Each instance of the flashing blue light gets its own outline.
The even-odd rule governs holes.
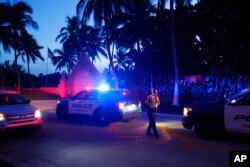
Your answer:
[[[106,84],[101,84],[98,88],[98,90],[103,91],[108,91],[109,90],[109,86]]]

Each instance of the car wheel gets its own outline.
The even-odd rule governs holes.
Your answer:
[[[66,120],[68,116],[68,114],[64,111],[60,108],[62,107],[57,107],[56,111],[57,117],[59,120]]]
[[[211,139],[217,137],[218,137],[218,128],[217,123],[215,119],[211,119],[212,118],[208,119],[201,119],[198,121],[197,122],[194,127],[194,131],[196,135],[197,136],[203,139]]]
[[[104,116],[103,113],[102,115],[100,110],[96,110],[94,114],[94,119],[98,126],[99,126],[103,127],[108,126],[109,122],[108,121]]]
[[[124,124],[125,123],[130,121],[130,119],[123,119]]]

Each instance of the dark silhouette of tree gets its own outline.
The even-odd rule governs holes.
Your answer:
[[[4,17],[4,24],[0,25],[5,27],[1,29],[7,32],[9,36],[7,37],[10,39],[3,39],[4,43],[3,41],[2,43],[5,49],[9,49],[7,48],[10,47],[14,50],[14,61],[13,63],[16,68],[18,81],[17,82],[17,91],[20,92],[21,82],[20,73],[20,69],[18,65],[18,58],[19,54],[18,51],[21,50],[22,44],[22,35],[27,32],[25,28],[27,27],[25,26],[30,26],[35,29],[39,28],[38,27],[37,23],[33,20],[30,14],[32,14],[32,9],[30,6],[23,2],[17,2],[16,4],[12,5],[11,5],[9,1],[7,3],[3,3],[0,8],[5,12]]]
[[[21,38],[22,38],[22,45],[21,50],[18,51],[21,56],[23,61],[27,63],[28,75],[32,89],[34,87],[33,80],[32,82],[32,77],[30,73],[30,66],[31,60],[34,64],[36,61],[36,60],[40,60],[44,61],[44,58],[41,56],[40,49],[44,48],[43,47],[38,45],[36,41],[33,37],[33,36],[27,33],[24,33]]]
[[[73,56],[69,54],[64,53],[62,50],[56,49],[55,48],[54,53],[58,54],[59,55],[55,56],[50,49],[48,49],[49,55],[51,55],[51,60],[53,65],[56,65],[56,70],[62,70],[60,69],[66,67],[68,75],[69,75],[71,71],[74,67],[77,61],[77,57],[75,56]]]
[[[118,82],[117,75],[114,68],[113,61],[113,56],[114,56],[111,51],[112,42],[110,39],[111,34],[113,30],[112,23],[111,25],[112,20],[116,13],[121,11],[122,3],[125,1],[115,0],[98,0],[100,1],[90,0],[86,1],[84,0],[80,0],[77,5],[77,14],[81,19],[83,24],[86,24],[87,20],[88,22],[93,13],[93,18],[95,26],[100,28],[100,27],[104,26],[104,28],[106,51],[107,51],[111,69],[111,71],[113,75],[115,83],[115,87],[118,88]]]
[[[149,48],[152,43],[152,37],[155,32],[155,28],[154,27],[155,25],[153,21],[154,17],[152,16],[155,12],[151,3],[151,1],[145,0],[133,0],[126,3],[125,4],[125,9],[123,15],[119,17],[122,18],[120,22],[119,28],[113,33],[114,39],[118,44],[118,48],[119,47],[127,48],[127,52],[131,52],[131,57],[130,58],[134,60],[135,64],[135,68],[136,72],[141,73],[145,72],[145,68],[142,63],[143,55],[142,53],[145,49],[146,44]],[[135,55],[134,52],[136,49],[137,53]],[[151,70],[155,70],[152,67]]]
[[[61,30],[59,35],[57,36],[56,41],[59,40],[63,45],[64,55],[67,55],[67,60],[74,60],[74,61],[69,62],[67,68],[69,73],[74,66],[75,62],[74,58],[75,59],[79,57],[81,53],[88,52],[92,62],[96,61],[96,58],[100,59],[99,54],[100,53],[105,57],[107,57],[106,54],[105,50],[103,48],[104,44],[103,44],[101,35],[99,29],[91,27],[92,26],[82,25],[80,24],[77,17],[67,17],[67,27],[63,27]],[[72,59],[69,58],[72,57]]]
[[[43,47],[38,45],[36,41],[33,37],[33,36],[27,33],[23,33],[25,34],[22,37],[22,44],[21,50],[19,50],[20,55],[21,53],[22,59],[23,61],[27,63],[28,74],[29,73],[30,75],[30,62],[32,61],[34,64],[37,60],[41,60],[44,61],[44,59],[41,54],[40,49],[44,48]]]

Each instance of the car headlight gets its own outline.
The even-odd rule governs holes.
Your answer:
[[[190,107],[184,107],[183,110],[183,116],[187,116],[192,112],[192,108]]]
[[[0,113],[0,121],[4,121],[5,119],[5,115],[2,113]]]
[[[35,118],[41,118],[41,113],[39,109],[38,108],[35,112]]]

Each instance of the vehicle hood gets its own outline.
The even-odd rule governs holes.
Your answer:
[[[8,105],[0,106],[0,112],[6,114],[24,114],[34,112],[37,108],[38,110],[38,108],[32,105],[28,104],[21,104],[17,105]]]
[[[224,110],[224,106],[225,102],[223,101],[215,101],[213,102],[203,102],[187,105],[188,107],[192,107],[193,110],[192,114],[198,114],[207,115],[205,114],[212,115],[218,115],[223,114]]]

